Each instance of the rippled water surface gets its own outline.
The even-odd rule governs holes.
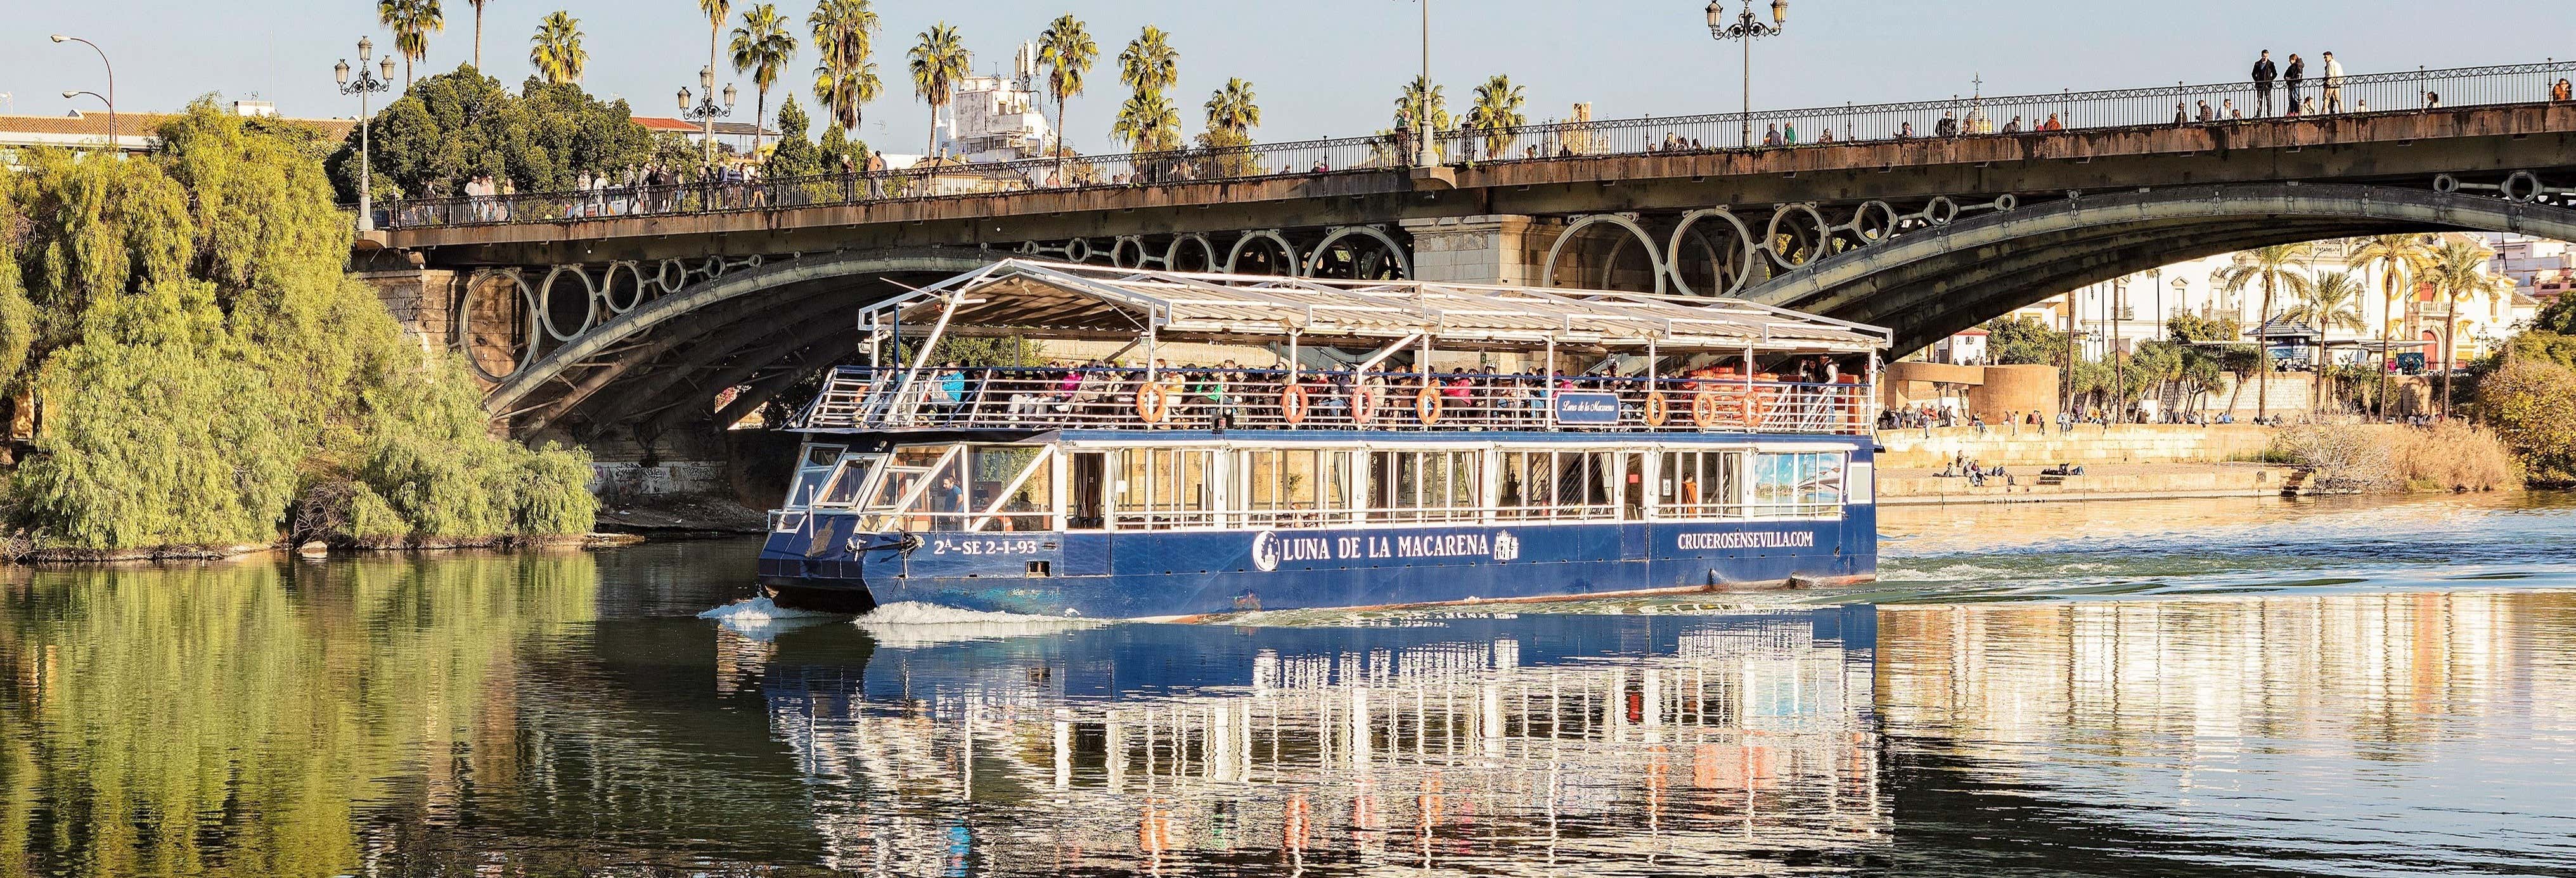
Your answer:
[[[1517,607],[1508,612],[1264,613],[1219,626],[1084,624],[906,608],[886,619],[801,616],[748,603],[749,543],[680,543],[589,554],[463,555],[0,575],[0,875],[655,875],[1316,874],[2576,875],[2576,501],[2541,495],[2374,502],[2208,501],[1886,510],[1885,582],[1860,589]]]

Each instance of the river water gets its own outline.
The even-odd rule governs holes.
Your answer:
[[[697,618],[748,596],[751,543],[672,543],[601,552],[252,561],[184,568],[0,572],[0,875],[734,875],[1235,874],[2576,875],[2576,499],[2537,495],[2380,501],[2205,501],[1887,510],[1886,581],[1863,589],[1578,604],[1497,612],[1271,613],[1226,626],[1082,625],[902,609],[890,620]]]

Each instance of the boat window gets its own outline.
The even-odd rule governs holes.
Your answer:
[[[1481,517],[1479,493],[1483,452],[1475,450],[1439,450],[1435,451],[1379,451],[1370,453],[1370,495],[1373,509],[1369,518],[1380,521],[1423,522],[1474,520]]]
[[[1666,451],[1661,457],[1656,495],[1658,516],[1666,518],[1715,518],[1744,517],[1745,511],[1738,483],[1743,451]]]
[[[958,518],[940,520],[938,530],[1039,531],[1051,529],[1054,503],[1051,457],[1045,446],[973,446],[969,448],[966,468],[971,480],[971,508]]]
[[[824,472],[829,474],[828,481],[822,481],[823,486],[811,505],[823,507],[849,507],[856,504],[876,467],[884,458],[880,455],[867,455],[840,462],[837,468],[813,470],[814,478],[821,482]],[[800,483],[805,477],[800,473]]]
[[[834,473],[845,446],[838,445],[814,445],[806,448],[796,474],[790,486],[785,508],[804,508],[812,505],[816,495],[821,491]]]
[[[1615,482],[1612,476],[1614,462],[1609,451],[1514,451],[1501,454],[1498,478],[1498,516],[1508,520],[1542,519],[1553,520],[1582,520],[1612,517],[1614,510],[1610,498]]]
[[[1839,514],[1842,504],[1845,454],[1839,451],[1823,452],[1764,453],[1755,457],[1751,514],[1763,516],[1827,516]]]
[[[1112,527],[1119,529],[1160,529],[1207,526],[1216,523],[1211,479],[1214,472],[1214,449],[1134,448],[1113,451],[1110,467],[1116,480],[1111,489]]]
[[[1342,492],[1342,486],[1331,481],[1326,473],[1328,457],[1347,459],[1343,452],[1326,452],[1315,449],[1243,450],[1236,461],[1241,478],[1239,504],[1246,526],[1270,528],[1318,527],[1327,523],[1326,509],[1347,508],[1347,504],[1333,502]]]

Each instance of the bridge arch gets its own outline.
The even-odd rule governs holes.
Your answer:
[[[2499,197],[2384,186],[2277,183],[2191,186],[2070,198],[1975,216],[1902,235],[1879,245],[1839,253],[1746,288],[1742,298],[1895,329],[1897,353],[1908,352],[2002,314],[2064,292],[2170,263],[2261,246],[2377,234],[2453,231],[2522,233],[2565,240],[2576,239],[2576,209]]]
[[[945,276],[973,270],[991,261],[990,254],[968,249],[918,249],[809,255],[722,273],[644,303],[575,335],[502,379],[485,395],[485,409],[512,423],[514,433],[533,433],[617,386],[622,409],[636,415],[687,409],[667,397],[730,386],[792,358],[812,355],[824,344],[856,339],[855,323],[847,316],[866,299],[897,294],[901,288],[867,289],[868,281],[902,275]]]

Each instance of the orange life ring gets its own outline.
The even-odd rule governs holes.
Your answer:
[[[1692,421],[1698,427],[1707,428],[1716,426],[1719,404],[1715,390],[1702,389],[1693,395],[1691,409]]]
[[[1278,401],[1283,420],[1290,425],[1301,425],[1308,413],[1309,400],[1307,391],[1302,385],[1290,384],[1281,393]]]
[[[1435,425],[1441,417],[1443,404],[1439,388],[1427,382],[1416,391],[1415,412],[1422,424]]]
[[[1151,424],[1161,423],[1168,414],[1168,395],[1161,384],[1153,382],[1148,382],[1140,386],[1135,396],[1135,406],[1137,414],[1144,423]]]
[[[1648,394],[1645,403],[1644,416],[1647,426],[1661,428],[1670,418],[1669,402],[1665,394],[1659,390]]]
[[[1355,385],[1350,393],[1351,416],[1354,424],[1366,425],[1375,417],[1378,404],[1377,394],[1365,385]]]

